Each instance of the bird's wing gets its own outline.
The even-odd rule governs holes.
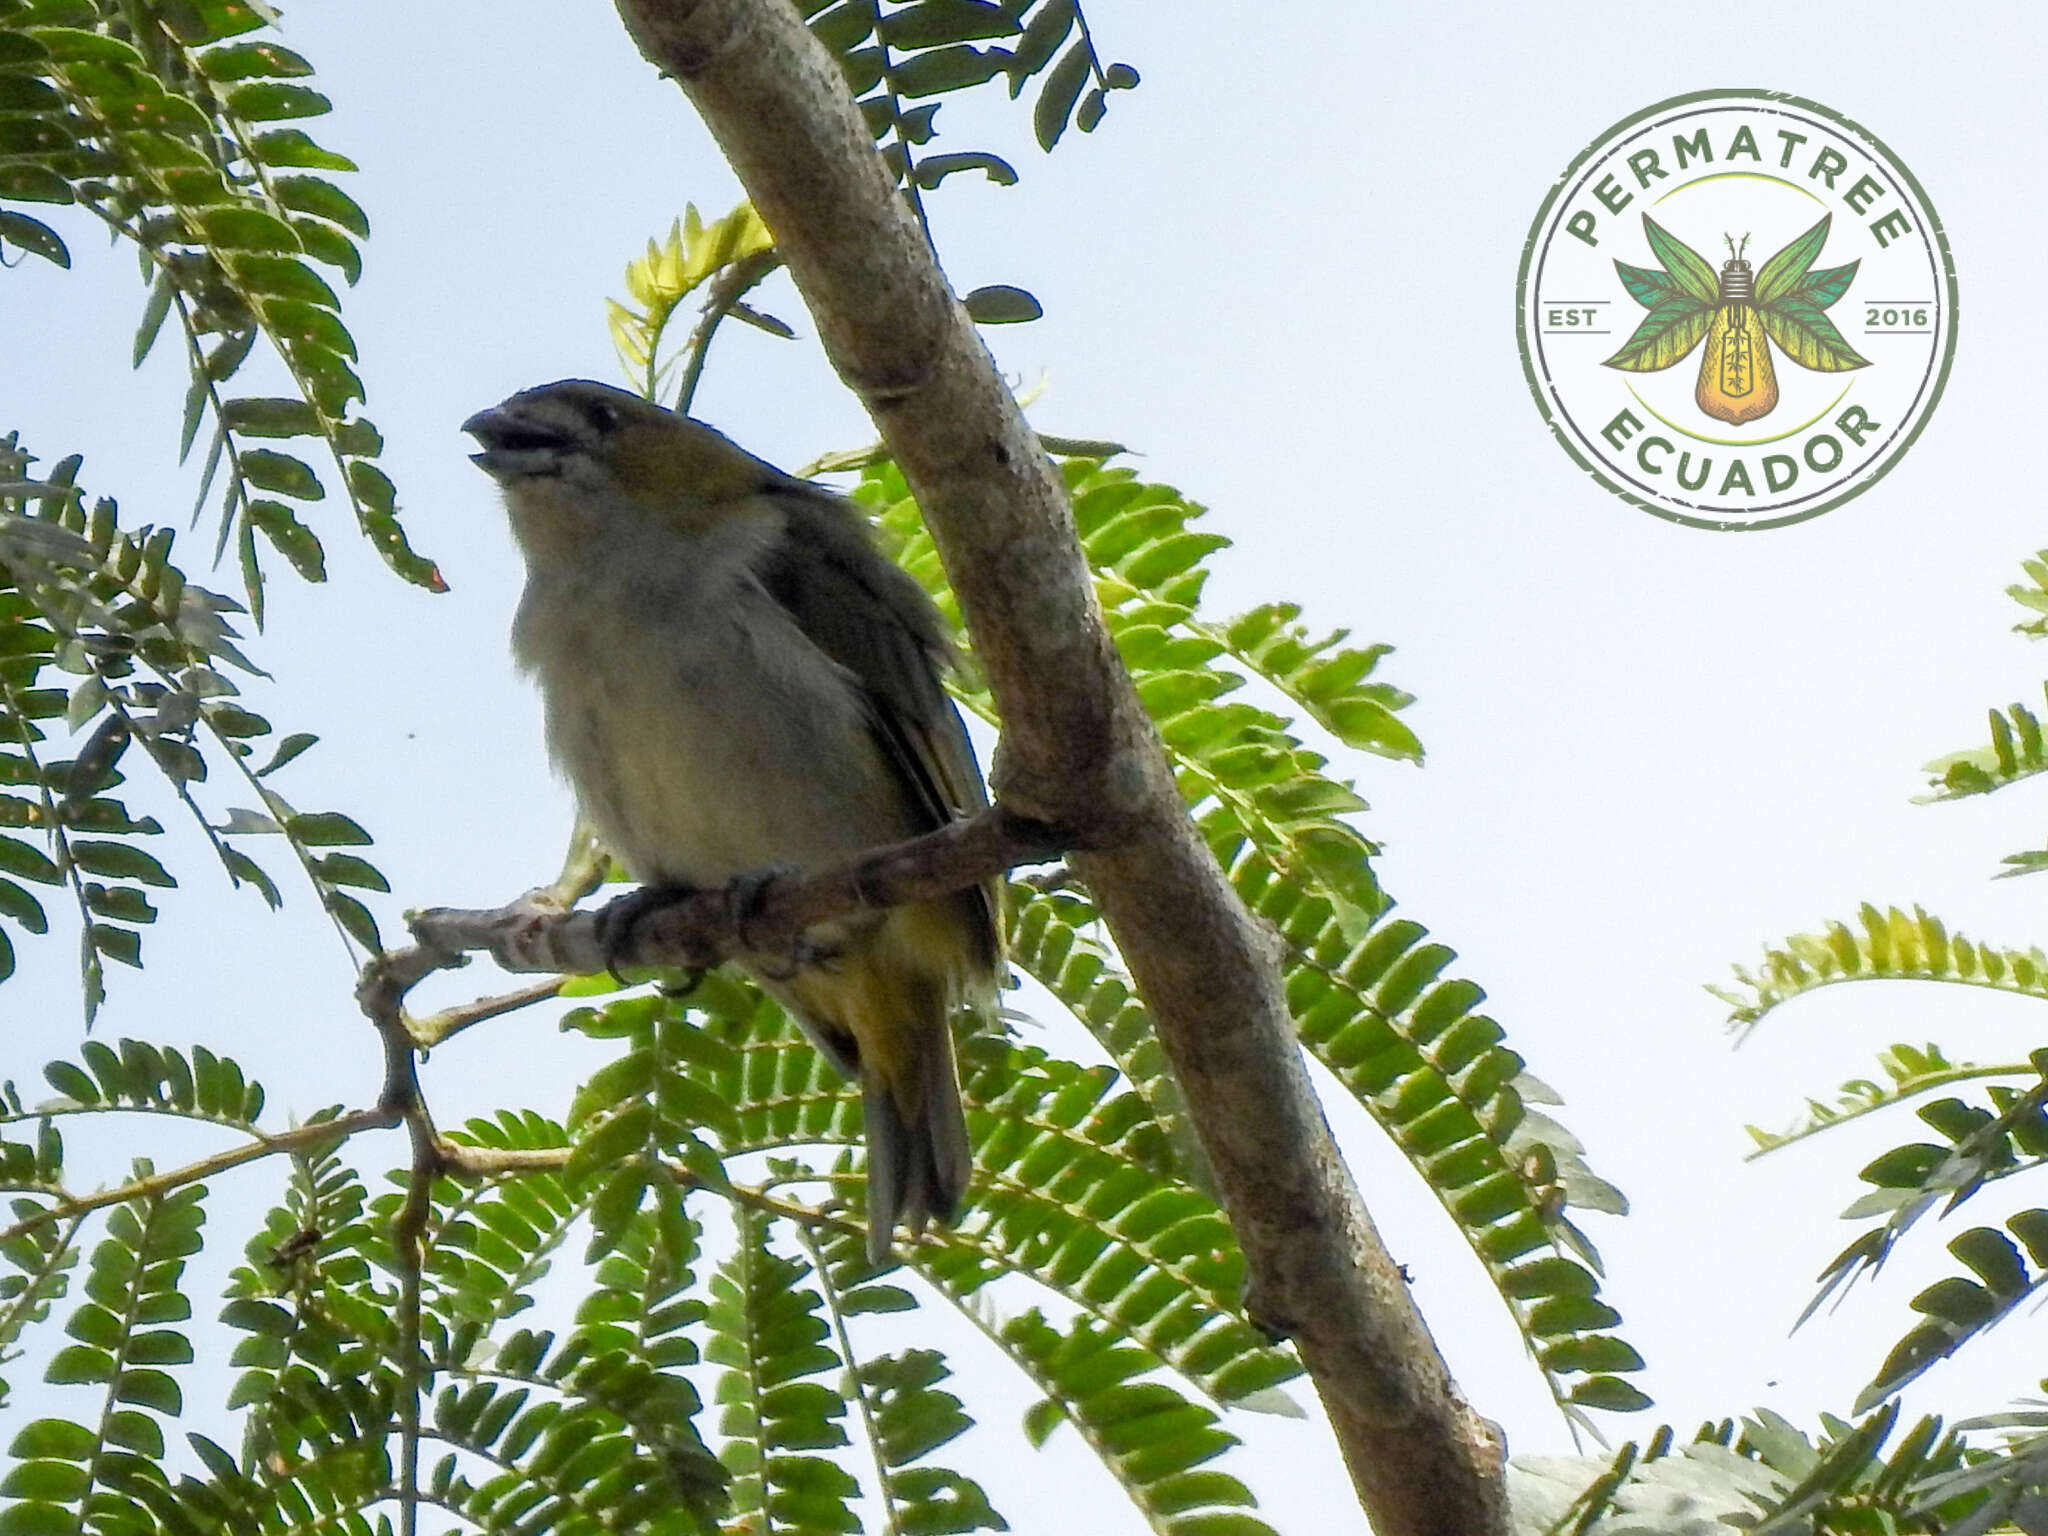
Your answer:
[[[807,638],[858,682],[865,696],[874,733],[910,788],[925,831],[985,808],[989,801],[963,723],[939,679],[947,646],[934,607],[914,579],[876,551],[858,514],[843,498],[798,481],[777,495],[787,520],[789,538],[777,542],[756,573],[763,587],[790,614]],[[995,886],[980,887],[980,928],[989,965],[995,967],[1000,949]]]

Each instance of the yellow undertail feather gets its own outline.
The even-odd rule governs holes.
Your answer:
[[[962,911],[955,902],[896,909],[877,927],[853,937],[835,958],[770,987],[838,1065],[853,1067],[862,1085],[867,1149],[868,1254],[871,1262],[882,1263],[899,1224],[915,1236],[931,1220],[949,1224],[956,1216],[971,1177],[972,1163],[949,1020],[965,1004],[981,1004],[966,946],[958,942]],[[952,974],[934,973],[932,955],[958,953],[963,964]],[[951,945],[931,942],[943,936],[955,938]]]

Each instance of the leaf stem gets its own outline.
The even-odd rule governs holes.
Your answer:
[[[839,1299],[839,1292],[811,1226],[799,1222],[795,1226],[796,1240],[806,1255],[819,1282],[846,1372],[847,1391],[856,1403],[876,1480],[876,1492],[884,1510],[886,1536],[902,1536],[902,1527],[890,1489],[884,1448],[875,1420],[867,1385],[863,1383]]]
[[[49,1207],[0,1230],[0,1245],[50,1222],[78,1216],[136,1198],[154,1198],[236,1167],[280,1153],[289,1153],[346,1139],[365,1130],[394,1128],[399,1122],[398,1117],[380,1108],[353,1112],[283,1132],[262,1135],[244,1144],[159,1173],[153,1173],[87,1196],[62,1195]]]
[[[1745,1154],[1744,1161],[1753,1161],[1871,1114],[1900,1105],[1931,1090],[1978,1079],[2033,1075],[2033,1069],[2027,1062],[2009,1064],[1962,1067],[1917,1077],[1897,1086],[1897,1092],[1880,1100],[1833,1112],[1824,1120],[1813,1120],[1798,1129],[1777,1137]]]
[[[755,253],[720,271],[712,281],[698,322],[684,346],[684,368],[674,409],[680,414],[689,415],[708,356],[709,347],[717,329],[750,290],[783,264],[772,249]],[[650,370],[657,340],[650,348]]]

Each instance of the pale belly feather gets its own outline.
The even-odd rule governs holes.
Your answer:
[[[617,601],[522,616],[521,652],[543,687],[550,749],[600,836],[637,879],[705,886],[780,864],[806,869],[910,834],[910,822],[849,677],[817,654],[772,600],[749,585],[715,603],[662,601],[662,622],[648,622]]]

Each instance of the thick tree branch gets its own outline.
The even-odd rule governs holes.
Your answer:
[[[1088,822],[1115,832],[1074,856],[1155,1018],[1250,1265],[1254,1314],[1293,1335],[1328,1409],[1363,1504],[1384,1536],[1482,1536],[1506,1528],[1498,1441],[1458,1394],[1337,1153],[1292,1033],[1271,938],[1249,918],[1187,818],[1158,739],[1117,659],[1098,610],[1061,483],[935,263],[925,235],[895,189],[834,62],[786,0],[617,0],[626,25],[648,58],[685,88],[773,233],[837,370],[864,401],[932,527],[1002,715],[1004,734],[994,777],[1007,805],[1050,826]]]
[[[1043,862],[1074,846],[1076,838],[1015,814],[1000,804],[929,834],[870,852],[814,874],[773,879],[742,901],[726,886],[690,893],[628,924],[611,924],[607,915],[636,897],[623,897],[605,910],[565,912],[546,899],[490,910],[432,909],[414,915],[412,927],[422,953],[447,957],[483,950],[507,970],[595,974],[612,966],[708,968],[743,953],[784,954],[806,930],[865,910],[930,900],[979,883],[1018,865]]]

